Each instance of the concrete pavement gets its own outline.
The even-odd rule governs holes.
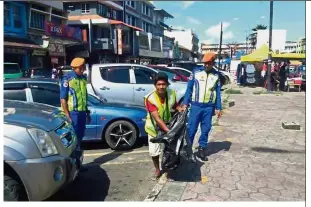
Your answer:
[[[161,187],[155,201],[305,201],[305,131],[305,93],[284,93],[280,95],[268,94],[254,95],[253,92],[260,89],[248,88],[239,88],[244,93],[240,95],[230,95],[235,101],[235,106],[226,110],[218,126],[214,127],[209,139],[209,148],[213,150],[208,162],[195,164],[183,163],[175,173],[175,182],[162,181],[156,185]],[[290,122],[299,122],[301,126],[301,131],[284,130],[281,126],[283,121]],[[195,138],[198,139],[199,132]]]
[[[151,180],[154,171],[152,161],[149,155],[147,146],[142,146],[130,151],[113,151],[100,143],[85,144],[85,152],[84,165],[88,170],[80,174],[78,178],[74,182],[58,192],[47,201],[142,201],[157,182]]]

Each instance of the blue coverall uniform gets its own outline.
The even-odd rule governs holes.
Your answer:
[[[184,99],[184,104],[188,105],[191,104],[189,119],[188,124],[188,128],[189,138],[192,144],[200,122],[201,124],[201,135],[199,139],[199,146],[206,149],[208,142],[208,135],[211,129],[212,125],[212,117],[215,110],[221,110],[221,87],[219,77],[219,72],[213,69],[207,73],[204,69],[204,67],[201,68],[196,68],[193,72],[189,79],[188,85]]]
[[[78,76],[73,70],[65,75],[61,81],[60,92],[60,99],[66,99],[68,104],[68,109],[72,120],[72,124],[74,129],[77,136],[78,145],[78,149],[80,149],[81,143],[84,136],[86,124],[86,118],[88,110],[87,107],[87,80],[84,75]]]

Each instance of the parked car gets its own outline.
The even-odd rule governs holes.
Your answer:
[[[88,107],[91,112],[91,123],[86,126],[84,141],[89,140],[103,140],[113,149],[128,149],[133,147],[137,142],[139,137],[145,137],[146,135],[144,128],[146,115],[146,111],[144,107],[125,104],[108,103],[96,96],[89,94],[88,97]],[[56,107],[61,107],[59,98],[60,96],[58,82],[52,79],[18,79],[20,80],[4,81],[4,99],[19,100],[31,102],[35,102],[47,104]]]
[[[41,67],[37,67],[35,68],[31,68],[30,73],[30,78],[51,78],[52,72],[50,69],[46,69]]]
[[[58,108],[36,103],[30,103],[19,101],[4,100],[4,106],[3,110],[4,116],[3,134],[4,146],[4,201],[11,201],[23,200],[36,201],[40,201],[49,197],[75,179],[79,172],[79,168],[84,156],[76,151],[77,140],[73,129],[71,125]]]
[[[18,63],[13,63],[5,62],[4,65],[4,79],[12,79],[21,78],[23,77],[23,73],[21,68],[20,67]]]
[[[188,81],[188,77],[183,75],[183,74],[176,71],[170,69],[170,68],[162,66],[154,65],[148,65],[148,67],[158,70],[159,72],[163,72],[167,74],[170,80],[175,81],[189,82]]]
[[[192,73],[192,72],[184,68],[178,67],[167,67],[170,69],[180,73],[189,78]]]
[[[198,66],[197,63],[190,61],[177,61],[173,63],[168,65],[170,67],[179,67],[184,68],[190,71],[191,72]]]
[[[115,63],[113,64],[96,64],[92,65],[90,72],[89,70],[88,89],[89,93],[91,93],[103,98],[106,98],[108,102],[119,103],[132,104],[142,106],[144,106],[144,96],[151,92],[151,91],[155,89],[154,83],[154,79],[157,75],[158,71],[152,68],[146,66],[135,64],[131,64]],[[170,84],[170,88],[176,90],[177,94],[177,101],[180,102],[182,101],[187,87],[187,83],[183,82],[174,82],[169,80]]]

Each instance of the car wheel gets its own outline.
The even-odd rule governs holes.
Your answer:
[[[21,183],[16,179],[8,175],[4,174],[4,201],[25,201],[25,192],[23,187]]]
[[[106,130],[105,133],[105,140],[111,149],[115,150],[116,149],[123,149],[121,150],[129,149],[133,148],[136,142],[137,138],[137,130],[133,124],[131,122],[123,120],[119,120],[121,121],[116,121],[110,124]]]
[[[227,76],[225,76],[224,85],[230,84],[230,78]]]

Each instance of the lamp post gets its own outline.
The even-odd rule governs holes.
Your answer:
[[[219,47],[218,62],[218,68],[220,65],[220,59],[222,47],[222,43],[223,31],[222,32],[223,28],[223,24],[221,21],[220,35],[220,41],[219,45],[220,43]]]
[[[272,59],[271,55],[272,37],[273,19],[273,1],[270,1],[270,14],[269,21],[270,19],[269,28],[269,47],[268,60],[267,83],[267,91],[270,92],[271,92],[271,64],[272,60],[270,59]]]

